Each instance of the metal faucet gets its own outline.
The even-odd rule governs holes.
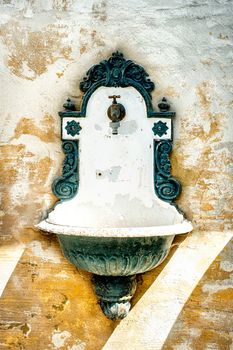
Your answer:
[[[125,116],[125,109],[123,105],[119,103],[118,103],[116,99],[122,97],[119,95],[108,96],[113,99],[112,104],[108,107],[107,114],[109,118],[112,122],[109,123],[109,124],[112,129],[112,133],[113,135],[117,135],[118,133],[118,129],[120,126],[120,122]]]

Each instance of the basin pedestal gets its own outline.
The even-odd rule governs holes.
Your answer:
[[[127,316],[131,306],[130,301],[134,294],[137,286],[136,275],[130,276],[121,276],[117,277],[113,276],[102,276],[94,275],[92,280],[95,288],[95,292],[100,301],[100,305],[102,310],[107,317],[112,320],[117,319],[122,319]]]

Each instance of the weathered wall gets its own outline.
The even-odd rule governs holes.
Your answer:
[[[120,323],[106,319],[97,303],[91,284],[91,275],[84,271],[77,271],[61,254],[58,242],[53,238],[45,237],[35,234],[14,272],[0,301],[0,350],[101,350],[116,327]],[[231,350],[233,339],[233,307],[232,298],[233,242],[230,242],[209,268],[185,305],[183,310],[171,331],[163,347],[157,347],[156,334],[155,334],[157,314],[149,312],[147,317],[143,314],[144,326],[134,334],[134,322],[127,324],[127,317],[125,323],[129,336],[124,339],[124,333],[120,331],[119,345],[111,347],[107,345],[106,349],[117,350],[132,350],[136,349],[159,350]],[[133,305],[139,301],[175,252],[176,247],[174,245],[167,260],[157,268],[144,274],[140,278],[135,296],[133,300]],[[165,310],[167,315],[172,315],[176,308],[183,285],[180,285],[174,303],[174,309]],[[163,307],[166,295],[161,300],[154,299],[154,303]],[[163,338],[164,328],[159,329],[158,338]],[[142,342],[137,342],[138,347],[135,346],[135,337],[138,341],[141,335]],[[148,321],[153,319],[155,321],[148,325]],[[166,325],[167,317],[162,323]],[[184,282],[184,289],[188,286]]]
[[[53,178],[60,172],[63,155],[60,147],[59,136],[60,123],[57,114],[68,95],[76,99],[79,106],[81,96],[77,85],[88,68],[101,59],[108,57],[114,50],[118,49],[124,52],[125,56],[143,64],[157,87],[153,93],[154,103],[164,95],[168,97],[177,113],[175,128],[175,147],[172,160],[174,174],[183,182],[183,192],[179,201],[180,206],[187,214],[197,228],[221,230],[230,227],[231,165],[231,141],[232,126],[230,119],[232,104],[232,3],[228,1],[186,2],[180,0],[155,2],[147,1],[127,1],[124,5],[114,1],[12,1],[2,1],[1,10],[1,99],[1,107],[2,176],[4,237],[19,236],[22,228],[31,227],[56,198],[52,197],[50,186]]]
[[[73,350],[86,348],[81,344],[87,342],[92,323],[90,308],[97,302],[91,291],[76,309],[78,320],[75,325],[82,323],[78,331],[71,328],[74,321],[69,312],[58,316],[54,315],[62,303],[62,284],[56,297],[49,287],[51,275],[46,268],[41,270],[36,255],[40,249],[40,237],[31,228],[56,200],[51,191],[52,180],[60,173],[63,156],[60,145],[60,122],[57,114],[67,96],[71,96],[80,106],[81,96],[78,86],[80,80],[91,65],[107,57],[118,48],[125,56],[143,65],[156,85],[153,95],[154,105],[162,96],[167,96],[177,114],[175,124],[174,151],[172,157],[173,174],[179,178],[183,185],[183,191],[178,203],[198,230],[225,230],[232,229],[231,215],[232,175],[232,146],[231,139],[233,124],[229,122],[232,111],[232,26],[233,6],[232,1],[222,0],[191,1],[176,0],[156,1],[144,0],[120,2],[113,0],[44,0],[30,1],[2,0],[0,8],[1,96],[0,110],[1,116],[1,160],[2,224],[1,239],[7,240],[13,237],[18,240],[31,243],[32,257],[26,255],[8,289],[9,300],[15,300],[15,305],[24,300],[24,289],[32,288],[31,300],[27,307],[22,302],[17,319],[20,324],[12,326],[17,334],[9,332],[3,349],[27,349],[53,347],[51,337],[58,339],[57,333],[66,331],[63,348]],[[97,340],[96,350],[101,347],[115,326],[98,314],[98,325],[94,328],[90,342],[86,349],[92,349]],[[171,350],[175,335],[184,326],[189,327],[190,308],[186,308],[166,347]],[[28,343],[27,312],[34,312],[33,305],[42,317],[37,317]],[[206,286],[201,293],[197,290],[193,300],[199,302],[203,295],[209,302],[212,289]],[[195,339],[188,343],[186,349],[202,349]],[[152,275],[146,274],[142,290],[153,281]],[[230,305],[228,292],[221,294],[226,307]],[[89,293],[91,279],[87,279],[82,291]],[[42,257],[47,256],[48,243],[42,243]],[[56,261],[51,260],[50,270],[58,274]],[[36,332],[38,325],[44,323],[43,336]],[[69,266],[66,272],[71,280],[75,270]],[[72,285],[69,298],[76,296],[74,281]],[[33,283],[25,279],[33,277],[37,284],[33,293]],[[17,294],[13,284],[25,278],[24,282],[17,286]],[[217,349],[226,349],[230,341],[226,337],[225,348],[220,345]],[[64,288],[70,288],[70,283],[64,278]],[[211,273],[220,266],[216,263],[211,268]],[[58,298],[55,304],[47,301],[54,297]],[[81,343],[75,342],[71,332],[75,332],[75,339],[80,339]],[[212,308],[213,304],[207,302],[203,307]],[[51,310],[53,321],[46,317]],[[217,295],[214,304],[217,310],[216,302],[221,298]],[[187,335],[183,335],[183,343],[187,342]],[[11,306],[12,316],[16,306]],[[69,265],[62,260],[62,267]],[[53,281],[51,285],[55,288],[57,282]],[[84,318],[88,320],[88,325],[83,323]],[[10,318],[4,314],[4,320]],[[58,276],[59,283],[63,278]],[[42,305],[37,303],[38,297]],[[223,320],[221,327],[225,327]]]

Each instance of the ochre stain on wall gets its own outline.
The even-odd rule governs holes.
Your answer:
[[[59,138],[56,132],[54,116],[46,113],[38,125],[34,119],[24,117],[20,119],[17,124],[14,131],[14,135],[10,140],[15,144],[1,144],[1,153],[4,159],[0,166],[1,178],[2,204],[2,232],[1,239],[10,239],[13,237],[18,240],[26,240],[23,233],[25,227],[29,228],[38,222],[42,215],[45,215],[44,209],[45,201],[51,204],[57,200],[53,195],[51,189],[51,171],[53,173],[54,161],[48,156],[39,150],[42,144],[45,150],[45,144],[57,142]],[[23,138],[25,135],[34,136],[39,139],[38,147],[34,149],[34,153],[28,151],[28,141]],[[29,142],[34,142],[30,139]]]
[[[63,257],[57,241],[55,237],[44,237],[38,233],[34,232],[34,238],[19,263],[3,296],[0,300],[1,313],[0,330],[0,341],[9,349],[55,349],[73,349],[97,350],[101,349],[118,323],[108,320],[101,311],[96,297],[92,287],[90,274],[77,269]]]
[[[209,108],[211,105],[210,89],[210,83],[207,81],[203,81],[199,86],[198,85],[196,89],[199,99],[199,101],[203,109],[209,109]]]
[[[175,141],[174,151],[171,156],[172,168],[172,172],[181,182],[183,186],[183,191],[177,202],[184,210],[188,218],[192,220],[196,228],[203,230],[221,230],[232,227],[231,210],[225,203],[232,201],[232,194],[224,190],[224,200],[221,187],[223,182],[230,184],[232,180],[232,174],[229,167],[233,160],[232,145],[223,143],[224,131],[224,126],[227,120],[226,116],[222,113],[218,112],[211,112],[211,86],[208,82],[204,81],[196,88],[198,99],[202,109],[201,117],[191,123],[189,119],[183,118],[181,122],[180,138]],[[193,144],[195,151],[192,156],[186,150],[186,145]]]
[[[24,157],[31,158],[35,155],[34,154],[30,152],[25,151],[25,145],[21,144],[17,145],[13,145],[8,144],[4,145],[1,145],[1,154],[4,155],[5,161],[0,163],[0,168],[1,174],[5,174],[8,176],[2,176],[1,183],[4,184],[9,185],[15,183],[17,176],[20,164],[22,161],[21,157],[24,155]]]
[[[177,320],[162,350],[195,350],[214,349],[223,350],[230,349],[232,344],[233,305],[232,296],[233,280],[232,276],[233,266],[232,262],[233,246],[233,241],[231,241],[210,267],[192,294]]]
[[[4,44],[8,50],[7,61],[7,65],[13,74],[24,79],[33,80],[38,76],[46,72],[48,66],[52,64],[59,59],[63,58],[69,61],[72,48],[64,42],[68,35],[66,26],[60,26],[50,25],[38,31],[29,31],[28,28],[15,21],[8,22],[10,23],[5,24],[0,27],[0,35]]]
[[[2,313],[0,325],[0,339],[12,350],[18,347],[26,350],[39,348],[64,349],[70,350],[72,346],[80,344],[86,350],[100,350],[118,323],[109,320],[102,314],[91,284],[91,275],[74,267],[63,257],[59,246],[54,236],[44,237],[35,232],[33,238],[17,267],[0,302]],[[233,268],[232,262],[233,242],[231,242],[211,266],[189,299],[172,330],[164,346],[164,350],[203,350],[211,347],[215,349],[222,350],[230,348],[231,340],[231,330],[233,318],[233,307],[231,298],[233,281],[231,276]],[[145,273],[139,281],[137,293],[133,301],[133,305],[140,298],[166,263],[165,261],[158,269]],[[65,342],[59,343],[59,339]]]
[[[106,46],[106,45],[105,41],[100,33],[96,31],[98,30],[86,28],[85,27],[81,27],[79,31],[80,34],[79,51],[81,55],[85,53],[93,47],[98,47],[102,48]]]
[[[92,15],[94,19],[99,20],[105,22],[107,18],[106,5],[106,1],[95,1],[92,6]]]
[[[28,118],[21,118],[16,126],[15,131],[14,137],[12,139],[16,138],[16,139],[20,137],[22,135],[33,135],[37,137],[42,141],[47,142],[54,142],[59,140],[57,133],[55,133],[55,123],[57,123],[57,119],[56,121],[52,116],[48,114],[45,114],[44,118],[40,121],[40,127],[35,125],[35,123],[32,119]]]
[[[70,5],[72,4],[72,0],[54,0],[52,5],[54,10],[62,11],[66,11],[70,9]]]
[[[54,197],[51,192],[51,187],[47,180],[53,166],[53,161],[48,157],[44,157],[39,160],[34,160],[34,154],[26,150],[26,146],[22,144],[17,145],[1,145],[1,152],[4,157],[4,162],[1,162],[0,168],[1,176],[2,208],[2,232],[1,239],[12,238],[13,235],[16,239],[20,239],[20,233],[24,226],[25,227],[31,226],[36,222],[43,212],[44,198],[45,193],[50,194],[51,203],[54,202]]]
[[[177,203],[192,221],[195,227],[201,230],[220,230],[232,228],[231,204],[232,200],[232,144],[227,140],[228,122],[232,100],[229,87],[231,64],[228,57],[231,19],[228,4],[206,3],[199,1],[195,7],[175,0],[172,6],[145,6],[144,1],[125,2],[123,7],[111,0],[86,2],[71,0],[48,0],[38,5],[35,1],[23,2],[5,1],[1,7],[2,23],[0,27],[4,83],[2,107],[9,113],[5,125],[13,130],[8,139],[4,128],[4,143],[1,148],[2,225],[1,240],[14,238],[29,245],[18,265],[1,299],[0,341],[6,349],[35,350],[39,349],[84,350],[100,350],[117,324],[106,319],[99,307],[91,285],[89,274],[75,269],[63,256],[55,238],[44,237],[33,230],[34,226],[56,200],[51,191],[52,180],[60,174],[63,155],[60,149],[60,139],[55,127],[57,110],[50,101],[60,101],[60,109],[64,99],[71,94],[81,99],[76,74],[81,78],[89,67],[119,48],[126,57],[144,65],[156,87],[153,93],[153,103],[156,109],[158,99],[167,95],[172,110],[176,110],[174,148],[172,156],[172,172],[182,183],[183,191]],[[232,255],[221,255],[211,268],[186,305],[171,333],[163,350],[200,350],[208,349],[225,350],[231,347],[230,333],[233,325],[231,291]],[[168,260],[159,267],[139,277],[139,285],[133,301],[133,306],[146,291]],[[27,100],[26,112],[21,111],[21,101]],[[55,74],[56,81],[47,88],[46,81],[53,82]],[[29,98],[36,92],[36,99]],[[211,16],[216,10],[219,16]],[[206,21],[206,16],[211,17],[211,21]],[[174,246],[169,257],[176,250]]]

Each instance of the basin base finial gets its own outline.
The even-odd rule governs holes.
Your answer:
[[[100,305],[102,310],[107,317],[112,320],[121,319],[126,317],[131,307],[130,300],[133,296],[136,290],[137,283],[136,280],[136,276],[106,276],[94,275],[93,280],[95,291],[97,295],[100,300]]]

